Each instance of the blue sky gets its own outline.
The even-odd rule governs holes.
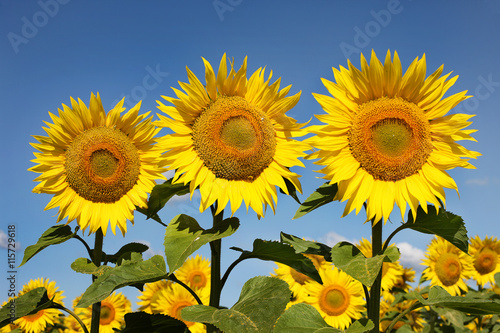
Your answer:
[[[26,170],[33,165],[32,135],[44,135],[43,121],[50,121],[48,114],[77,97],[88,103],[91,92],[99,92],[107,111],[125,95],[128,106],[142,100],[142,111],[158,112],[156,101],[162,95],[173,95],[171,87],[179,88],[178,81],[187,81],[185,66],[204,79],[202,56],[217,67],[223,52],[234,58],[237,66],[248,56],[248,73],[264,66],[282,80],[282,87],[292,84],[291,94],[302,90],[301,101],[288,114],[302,123],[324,112],[312,96],[313,92],[327,94],[319,78],[334,80],[331,67],[346,66],[347,56],[359,68],[359,51],[368,55],[373,48],[382,60],[388,49],[397,50],[405,69],[415,57],[426,54],[428,75],[444,63],[444,72],[461,76],[449,93],[467,90],[475,96],[452,111],[476,114],[471,127],[479,131],[474,135],[478,142],[466,142],[465,147],[483,154],[474,164],[478,170],[451,170],[460,190],[460,200],[454,191],[447,191],[447,209],[463,217],[470,235],[500,236],[500,221],[496,207],[500,186],[499,166],[500,118],[497,109],[500,102],[500,3],[492,0],[443,2],[402,0],[398,1],[348,1],[251,0],[119,1],[46,0],[36,1],[0,1],[0,96],[2,101],[0,141],[4,158],[0,164],[1,204],[0,245],[5,246],[8,225],[16,225],[17,263],[21,261],[25,247],[35,243],[43,231],[56,223],[56,210],[43,211],[51,196],[31,193],[36,175]],[[370,237],[370,228],[362,214],[340,218],[345,204],[335,202],[297,220],[290,220],[298,206],[290,197],[280,196],[276,214],[257,220],[255,213],[241,209],[235,214],[241,219],[241,227],[235,235],[223,241],[223,268],[227,267],[238,255],[228,247],[235,246],[250,250],[255,238],[278,239],[280,231],[328,243],[343,239],[354,241]],[[74,239],[66,243],[46,249],[16,272],[18,290],[32,278],[47,277],[55,281],[66,296],[67,305],[90,284],[90,277],[72,271],[69,266],[76,258],[86,256],[85,248]],[[136,213],[135,226],[130,225],[126,237],[111,235],[105,238],[104,250],[111,254],[129,241],[147,242],[152,247],[147,256],[162,253],[164,227]],[[236,301],[243,282],[256,275],[267,275],[273,270],[274,264],[247,260],[234,270],[223,292],[222,303],[229,307]],[[207,228],[211,223],[209,213],[199,214],[196,202],[177,197],[161,213],[162,220],[168,221],[181,212],[190,214]],[[405,257],[408,263],[418,261],[419,250],[424,251],[431,237],[406,230],[393,239],[414,255]],[[314,172],[318,167],[306,162],[306,167],[293,170],[301,175],[305,198],[324,182]],[[383,228],[386,237],[399,223],[399,214],[392,214],[392,221]],[[0,284],[0,302],[7,299],[7,280],[2,277]],[[131,288],[122,289],[133,303],[138,293]],[[0,265],[7,272],[7,249],[1,248],[4,258]],[[208,246],[199,252],[208,257]],[[92,244],[92,237],[85,237]]]

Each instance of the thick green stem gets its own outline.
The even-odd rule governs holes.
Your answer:
[[[220,305],[220,298],[222,286],[221,279],[221,239],[210,241],[211,255],[211,281],[210,298],[209,305],[218,309]],[[212,206],[213,223],[214,227],[218,224],[223,220],[223,211],[216,215],[215,216],[216,207]],[[215,333],[220,332],[215,326],[211,325],[207,325],[207,333]]]
[[[382,277],[382,267],[375,281],[370,290],[370,296],[368,304],[368,318],[371,319],[374,325],[374,329],[370,332],[375,333],[379,333],[380,309],[381,282]],[[377,221],[372,220],[372,257],[374,257],[382,252],[382,226],[383,222],[381,221],[375,222]]]
[[[75,318],[75,319],[79,324],[84,332],[85,333],[89,333],[84,323],[83,322],[74,312],[60,304],[56,303],[53,304],[56,305],[56,308],[60,309],[67,312],[72,316]]]
[[[95,244],[94,248],[92,252],[92,261],[98,268],[101,264],[102,258],[103,236],[103,233],[100,227],[95,234]],[[100,322],[101,302],[97,302],[92,305],[92,309],[91,328],[90,333],[98,333],[99,331]],[[97,280],[97,276],[93,275],[92,280],[93,281]]]

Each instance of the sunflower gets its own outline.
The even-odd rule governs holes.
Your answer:
[[[301,193],[301,187],[298,175],[290,171],[290,167],[304,165],[298,158],[306,155],[302,152],[309,149],[309,145],[291,139],[292,136],[304,135],[303,125],[284,114],[299,102],[300,93],[285,98],[291,87],[289,86],[279,91],[280,79],[269,85],[272,71],[266,81],[264,70],[260,67],[248,80],[246,76],[247,58],[236,73],[231,61],[229,75],[225,53],[221,60],[217,76],[209,62],[204,59],[206,85],[202,84],[196,76],[187,68],[189,83],[179,83],[185,92],[173,89],[178,98],[162,97],[174,106],[167,106],[158,100],[158,108],[170,117],[159,114],[157,126],[171,129],[174,133],[159,139],[159,144],[165,152],[163,156],[163,163],[171,170],[175,170],[174,183],[190,184],[191,196],[199,186],[201,197],[200,211],[204,211],[217,201],[217,215],[230,203],[233,215],[244,200],[247,208],[252,207],[259,217],[264,215],[262,204],[271,206],[274,212],[277,196],[276,185],[288,194],[285,180],[289,181]]]
[[[167,280],[160,280],[155,282],[150,283],[146,283],[142,292],[138,297],[141,301],[136,303],[140,306],[138,311],[143,311],[151,314],[153,313],[152,308],[153,304],[155,303],[158,296],[160,290],[166,289],[170,289],[173,281]]]
[[[382,279],[381,283],[382,291],[390,291],[401,279],[404,273],[404,270],[402,266],[399,262],[384,262],[382,265]],[[358,248],[367,259],[372,257],[372,243],[363,237],[357,246]],[[396,245],[390,245],[391,247]]]
[[[185,307],[198,304],[194,297],[183,287],[177,283],[173,283],[170,290],[164,289],[160,290],[155,304],[152,304],[153,312],[170,316],[184,322],[189,329],[191,333],[206,333],[205,325],[201,323],[191,322],[183,320],[181,316],[181,310]],[[204,288],[196,291],[198,296],[204,305],[208,305],[210,294],[209,288]]]
[[[313,280],[309,277],[284,264],[276,262],[275,263],[278,267],[274,269],[274,274],[271,274],[271,276],[278,278],[284,281],[288,284],[290,289],[292,293],[292,300],[298,302],[302,302],[307,295],[305,288],[306,281],[311,281]]]
[[[62,311],[50,308],[48,309],[44,309],[30,315],[22,317],[14,321],[14,324],[18,326],[23,332],[38,333],[43,331],[49,325],[54,325]],[[58,291],[59,287],[56,287],[56,282],[43,278],[37,278],[39,279],[29,281],[28,284],[24,285],[22,289],[19,293],[20,296],[30,291],[40,287],[45,287],[47,291],[47,297],[56,303],[64,305],[62,291]]]
[[[338,191],[334,200],[347,201],[343,217],[356,209],[356,215],[366,202],[367,220],[379,221],[388,219],[396,203],[400,209],[403,221],[407,203],[415,219],[419,203],[427,213],[427,202],[434,204],[438,210],[441,201],[445,203],[444,187],[458,190],[454,180],[444,171],[455,167],[474,168],[468,161],[481,155],[455,143],[460,140],[475,140],[469,135],[476,130],[464,130],[469,124],[470,115],[458,114],[445,115],[456,105],[467,98],[466,91],[442,98],[458,77],[448,78],[449,74],[442,76],[443,65],[426,79],[426,58],[415,59],[403,76],[400,60],[395,51],[393,61],[389,50],[383,65],[372,50],[370,65],[361,54],[361,72],[348,61],[348,70],[340,65],[340,70],[333,68],[336,83],[322,79],[324,85],[332,96],[313,94],[317,101],[328,114],[316,117],[327,125],[310,126],[308,130],[316,135],[304,141],[319,149],[309,155],[307,159],[320,159],[314,164],[323,165],[324,178],[338,184]]]
[[[99,333],[115,333],[114,328],[119,329],[124,325],[124,316],[131,311],[131,303],[123,294],[115,292],[101,301],[101,307]],[[84,309],[80,308],[76,308],[75,311],[81,318],[87,328],[91,328],[92,310],[92,306]]]
[[[347,274],[335,267],[327,269],[320,269],[319,273],[324,284],[320,284],[313,280],[308,280],[305,284],[305,288],[308,295],[305,299],[306,302],[312,305],[317,309],[328,324],[336,328],[343,330],[350,326],[352,320],[361,318],[362,314],[361,312],[365,311],[365,304],[363,287],[360,282],[355,280]]]
[[[428,247],[422,265],[427,266],[422,273],[424,279],[429,280],[432,286],[437,285],[443,287],[447,292],[453,296],[460,295],[462,289],[465,293],[468,289],[466,282],[474,273],[472,261],[471,257],[443,238],[435,236]]]
[[[495,284],[494,275],[500,271],[500,265],[498,264],[500,261],[500,243],[496,237],[485,237],[484,241],[477,236],[470,239],[469,253],[473,259],[473,264],[475,269],[472,278],[477,281],[478,285],[484,287],[486,283]]]
[[[59,207],[58,222],[67,217],[69,222],[75,219],[83,230],[89,228],[89,233],[94,233],[100,228],[105,236],[109,221],[113,234],[117,225],[124,235],[127,229],[126,220],[133,222],[133,212],[136,206],[147,207],[147,195],[155,185],[154,179],[163,179],[162,170],[157,164],[160,154],[154,145],[154,137],[159,131],[151,122],[152,117],[146,118],[150,112],[139,116],[140,102],[125,114],[121,115],[124,100],[120,101],[107,115],[103,108],[99,95],[91,94],[89,109],[79,98],[78,102],[71,98],[71,108],[63,104],[63,110],[59,109],[59,117],[49,112],[53,124],[46,122],[48,127],[44,128],[49,136],[33,136],[39,142],[30,144],[40,152],[34,153],[36,159],[31,161],[38,164],[29,171],[41,173],[35,180],[40,182],[32,191],[36,193],[55,194],[45,209]]]
[[[175,273],[176,278],[185,283],[190,287],[194,289],[210,288],[211,273],[210,266],[210,260],[203,258],[198,254],[194,257],[190,258],[186,260],[183,264]]]

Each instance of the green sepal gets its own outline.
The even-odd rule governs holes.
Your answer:
[[[74,234],[71,230],[71,227],[67,225],[55,225],[46,230],[38,240],[36,244],[28,246],[25,250],[23,259],[19,267],[23,265],[38,253],[50,245],[54,245],[62,243],[74,237],[76,232],[76,230]]]
[[[383,262],[396,262],[399,258],[400,254],[398,249],[392,246],[388,248],[380,255],[368,258],[364,256],[362,252],[353,244],[346,242],[340,242],[333,247],[331,253],[333,264],[363,284],[368,287],[372,286],[379,272],[382,268]]]
[[[88,287],[78,304],[77,307],[86,307],[91,305],[104,299],[108,296],[115,290],[125,286],[133,286],[139,284],[156,281],[167,277],[165,262],[162,256],[156,255],[149,259],[144,261],[139,253],[132,253],[131,260],[124,260],[121,265],[107,269]]]
[[[253,258],[262,260],[278,262],[286,265],[307,276],[320,283],[323,283],[320,276],[312,261],[303,255],[295,252],[294,248],[287,244],[274,241],[266,241],[259,239],[255,239],[253,243],[253,251],[248,251],[235,247],[229,248],[238,251],[242,253],[238,259],[240,261]]]
[[[336,183],[333,184],[325,183],[315,190],[301,205],[292,219],[296,219],[320,207],[333,201],[338,191],[338,187]]]
[[[238,301],[229,309],[218,309],[210,306],[196,305],[182,309],[181,315],[184,320],[209,324],[213,324],[225,333],[248,333],[271,332],[272,329],[278,318],[284,310],[291,297],[291,293],[286,282],[276,278],[263,276],[259,276],[250,279],[244,284]]]
[[[331,262],[331,247],[321,243],[317,242],[304,240],[293,235],[288,234],[281,232],[280,235],[281,242],[286,243],[292,246],[296,253],[311,254],[323,256],[327,261]]]
[[[408,219],[406,223],[399,227],[399,229],[403,229],[407,228],[424,233],[437,235],[447,240],[464,252],[468,254],[468,240],[467,231],[463,219],[459,216],[440,208],[439,213],[434,206],[429,205],[427,214],[420,205],[418,208],[416,218],[414,221],[411,211],[408,214]]]
[[[166,332],[173,333],[184,333],[188,327],[183,322],[167,315],[159,314],[151,314],[143,312],[126,313],[124,318],[125,322],[125,327],[119,332],[126,333],[162,333]]]
[[[239,228],[239,220],[235,217],[228,218],[216,223],[213,228],[207,229],[203,229],[194,218],[187,215],[182,214],[174,217],[166,228],[164,242],[166,259],[170,272],[173,272],[181,266],[187,258],[202,246],[212,241],[232,235]]]

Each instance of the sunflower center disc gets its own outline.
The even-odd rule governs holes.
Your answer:
[[[333,316],[337,316],[345,312],[349,304],[349,296],[346,291],[337,286],[332,286],[334,287],[330,287],[323,292],[323,296],[320,302],[320,306],[322,310],[328,314]]]
[[[191,283],[191,285],[198,288],[201,288],[205,287],[206,283],[206,279],[204,274],[202,273],[194,273],[190,279]]]
[[[451,286],[457,283],[460,278],[461,272],[461,265],[459,259],[457,255],[453,253],[443,253],[435,263],[435,270],[436,274],[442,283],[446,286]]]
[[[129,191],[137,182],[140,172],[140,158],[137,149],[125,133],[117,129],[105,127],[95,127],[85,131],[76,137],[67,149],[65,166],[68,185],[80,196],[90,201],[111,203],[117,201]]]
[[[351,151],[353,155],[363,168],[377,180],[390,181],[397,181],[417,173],[426,161],[432,151],[430,125],[423,112],[417,105],[397,97],[393,98],[382,97],[362,104],[355,116],[352,127],[348,134]]]
[[[484,275],[490,273],[496,269],[497,263],[497,252],[490,249],[484,248],[480,253],[476,260],[475,259],[474,265],[477,271],[482,275]]]
[[[174,313],[174,318],[179,319],[177,320],[182,320],[181,314],[181,310],[186,307],[193,305],[195,305],[193,303],[186,301],[181,301],[177,302],[172,310],[173,315]],[[195,323],[196,322],[183,321],[188,327],[193,326]]]
[[[100,325],[107,325],[112,322],[115,318],[115,313],[114,306],[105,303],[101,305],[100,321]]]
[[[222,96],[201,113],[193,124],[192,133],[195,150],[203,161],[206,167],[210,170],[219,178],[230,180],[254,181],[262,172],[273,160],[276,148],[276,142],[274,128],[269,118],[264,112],[247,102],[244,98],[237,96]]]

